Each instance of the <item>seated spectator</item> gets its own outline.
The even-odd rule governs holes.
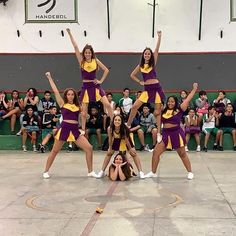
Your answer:
[[[0,118],[2,121],[2,117],[7,114],[8,108],[9,107],[8,100],[6,96],[6,93],[4,91],[0,91]]]
[[[22,128],[23,118],[24,116],[28,106],[31,106],[33,110],[35,116],[36,115],[38,118],[38,122],[40,123],[41,121],[40,117],[38,117],[38,109],[39,97],[37,95],[37,90],[34,88],[29,88],[27,91],[26,95],[24,99],[24,111],[20,116],[20,123]],[[21,131],[23,130],[21,130],[15,135],[21,135]],[[42,124],[38,124],[40,125]]]
[[[2,116],[2,119],[10,118],[10,122],[11,134],[15,135],[15,128],[16,118],[19,117],[24,107],[23,101],[19,96],[19,92],[17,90],[13,90],[11,94],[11,100],[9,100],[9,104],[8,111],[9,111],[6,115]]]
[[[193,135],[195,138],[197,144],[197,148],[196,151],[199,152],[201,151],[200,142],[200,127],[198,123],[198,118],[196,114],[195,115],[195,110],[192,108],[190,108],[188,114],[185,118],[185,127],[186,143],[185,150],[188,151],[188,146],[187,146],[191,135]]]
[[[186,90],[182,90],[180,93],[179,102],[179,104],[182,104],[187,97],[188,96],[188,92]],[[183,114],[183,118],[182,121],[184,125],[185,122],[185,118],[188,114],[190,108],[194,107],[194,105],[192,101],[189,103],[188,109],[187,107],[186,112],[185,110]]]
[[[108,111],[109,110],[105,109],[103,117],[103,129],[105,132],[110,124],[111,119],[110,118],[108,112]],[[112,93],[107,93],[107,96],[106,94],[108,101],[109,102],[113,112],[114,113],[116,107],[116,103],[113,101],[113,97]]]
[[[141,128],[140,123],[140,115],[138,111],[137,113],[131,124],[130,132],[133,133],[135,133]]]
[[[31,143],[33,144],[33,151],[35,152],[37,151],[36,146],[36,135],[39,130],[38,123],[38,116],[34,114],[33,106],[32,105],[28,105],[26,111],[26,113],[23,118],[23,127],[21,128],[22,136],[22,148],[25,153],[27,151],[26,142],[28,135],[31,139]]]
[[[205,137],[203,151],[207,152],[208,149],[207,146],[210,135],[212,134],[215,136],[216,136],[213,148],[213,150],[217,150],[217,145],[220,139],[220,133],[218,133],[218,128],[215,127],[219,125],[219,114],[218,114],[213,106],[210,106],[208,109],[208,114],[204,114],[203,119],[203,123],[202,130],[205,134]]]
[[[103,126],[103,122],[102,115],[98,112],[98,108],[96,107],[92,107],[89,115],[90,115],[88,120],[86,124],[85,138],[89,139],[89,135],[92,134],[97,134],[98,147],[99,151],[102,147],[102,138],[101,133]]]
[[[124,115],[125,122],[126,121],[127,121],[129,113],[131,109],[133,104],[133,100],[129,97],[130,93],[130,89],[129,88],[125,88],[123,91],[123,98],[120,99],[118,104],[121,108]]]
[[[127,160],[125,155],[123,154],[118,153],[114,158],[114,160],[110,166],[109,169],[109,178],[113,181],[124,181],[130,179],[133,175],[133,170],[132,166]]]
[[[59,121],[59,117],[57,114],[57,108],[56,106],[52,106],[49,108],[49,112],[45,112],[43,115],[42,122],[42,129],[43,127],[42,134],[42,142],[39,146],[38,150],[39,150],[43,153],[45,153],[45,146],[52,137],[53,137],[57,130],[57,125]]]
[[[150,108],[146,105],[144,106],[143,107],[143,111],[140,116],[140,127],[137,131],[138,137],[141,144],[140,151],[144,150],[149,151],[153,151],[154,148],[156,144],[157,137],[157,133],[158,131],[156,127],[156,120],[153,114],[151,113],[150,112]],[[144,135],[147,134],[151,134],[152,136],[152,146],[150,147],[147,145],[145,145],[145,140]]]
[[[221,151],[223,151],[223,136],[225,133],[229,133],[232,135],[233,143],[233,150],[236,151],[236,123],[235,113],[233,113],[233,107],[231,103],[229,103],[226,105],[225,112],[220,115],[219,122],[219,128],[218,132],[220,135],[220,145],[218,149]]]
[[[43,116],[44,113],[50,113],[50,109],[53,105],[54,107],[56,106],[56,102],[55,101],[51,96],[51,92],[47,90],[44,93],[44,97],[40,99],[38,106],[39,115],[42,116]]]
[[[215,110],[219,113],[223,113],[225,110],[226,105],[229,103],[231,103],[231,101],[227,98],[225,97],[226,95],[225,91],[221,90],[220,90],[217,98],[213,101],[213,106],[217,109]]]
[[[195,102],[197,114],[199,118],[199,124],[201,124],[202,119],[203,115],[208,113],[208,109],[209,105],[206,92],[203,90],[199,92],[199,98],[195,100]]]
[[[124,116],[123,112],[121,108],[117,103],[116,105],[116,109],[115,107],[114,115],[121,115],[124,119]]]

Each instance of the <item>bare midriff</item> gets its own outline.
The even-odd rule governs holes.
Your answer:
[[[87,83],[90,82],[95,82],[93,81],[97,78],[92,79],[94,80],[89,80],[83,79],[83,82]]]
[[[180,125],[177,124],[165,123],[164,125],[163,123],[163,128],[167,128],[165,129],[176,127]]]
[[[159,80],[155,78],[151,79],[149,79],[143,83],[145,84],[143,85],[147,85],[159,83]]]
[[[78,124],[78,121],[74,120],[64,120],[62,121],[68,123],[73,124]]]

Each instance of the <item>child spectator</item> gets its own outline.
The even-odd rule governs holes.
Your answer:
[[[47,90],[44,93],[44,97],[40,99],[38,106],[38,110],[41,116],[43,116],[44,113],[49,113],[50,111],[50,109],[53,105],[54,107],[56,106],[56,102],[55,101],[51,96],[51,92]]]
[[[127,160],[125,155],[121,153],[119,153],[114,157],[114,161],[112,163],[109,168],[109,178],[113,181],[124,181],[130,179],[133,175],[133,170],[132,166]]]
[[[9,104],[8,106],[8,100],[6,96],[6,93],[4,91],[0,91],[0,118],[1,120],[3,116],[7,114]]]
[[[98,112],[98,108],[96,107],[92,107],[90,113],[89,111],[90,115],[89,118],[87,122],[86,127],[87,128],[85,134],[85,136],[88,140],[90,134],[97,134],[98,148],[100,150],[102,146],[102,138],[101,133],[103,125],[103,120],[102,115]]]
[[[200,142],[200,126],[198,124],[198,118],[196,114],[195,115],[195,110],[192,108],[190,108],[188,114],[185,118],[185,127],[186,143],[185,150],[188,151],[188,146],[187,146],[191,135],[194,135],[197,145],[197,147],[196,151],[199,152],[201,151]]]
[[[147,104],[143,106],[143,111],[140,116],[140,127],[137,131],[138,137],[141,144],[140,151],[144,150],[147,151],[153,151],[154,148],[156,144],[157,137],[157,133],[158,131],[156,127],[156,120],[153,114],[151,112],[150,114],[150,109]],[[152,135],[152,145],[149,149],[149,145],[145,145],[145,140],[144,135],[148,133]]]
[[[104,129],[105,133],[110,123],[110,119],[111,120],[109,116],[108,110],[106,109],[105,109],[103,117],[103,131]],[[114,113],[116,107],[116,103],[113,101],[113,97],[112,93],[107,93],[107,96],[106,94],[109,103],[112,109],[113,113]]]
[[[218,133],[218,128],[215,127],[219,125],[219,115],[216,111],[215,107],[211,106],[209,106],[208,110],[208,114],[204,114],[203,119],[203,123],[202,130],[205,134],[205,137],[203,151],[207,152],[208,149],[207,146],[210,135],[212,134],[217,137],[216,138],[214,143],[213,150],[217,150],[217,144],[219,141],[220,137],[220,133]]]
[[[130,89],[129,88],[125,88],[123,91],[123,98],[120,99],[118,105],[119,103],[120,108],[121,106],[122,111],[124,114],[125,122],[128,118],[128,116],[133,104],[133,100],[129,97],[130,93]]]
[[[199,93],[199,98],[195,100],[195,102],[197,114],[199,118],[199,124],[201,123],[203,115],[208,113],[208,109],[209,105],[206,92],[203,90],[202,89]]]
[[[2,116],[2,119],[10,118],[10,120],[11,134],[15,135],[15,128],[16,118],[19,117],[24,107],[23,101],[19,96],[19,92],[17,90],[13,90],[11,94],[11,100],[9,100],[9,105],[8,109],[9,111],[6,115]]]
[[[180,93],[179,104],[182,104],[187,97],[188,96],[188,92],[186,90],[182,90]],[[187,111],[184,111],[183,116],[183,120],[182,121],[184,125],[185,122],[185,117],[187,116],[190,109],[190,108],[194,107],[194,105],[192,101],[190,101],[190,102],[187,109],[185,110]]]
[[[36,146],[36,132],[39,131],[38,122],[38,116],[34,114],[34,109],[32,105],[28,105],[26,111],[26,113],[23,118],[23,127],[21,128],[22,136],[22,148],[25,153],[27,150],[26,144],[27,136],[30,136],[31,140],[31,142],[33,145],[33,151],[35,152],[37,151]]]
[[[213,101],[213,106],[217,109],[215,110],[219,113],[223,113],[225,110],[226,105],[229,103],[231,103],[231,101],[227,98],[225,97],[226,95],[225,91],[221,90],[220,90],[217,98]]]
[[[236,151],[236,120],[235,113],[233,113],[233,107],[231,103],[229,103],[226,105],[225,112],[220,115],[219,122],[219,128],[218,132],[220,135],[220,143],[219,150],[222,151],[223,151],[223,134],[228,133],[229,133],[232,135],[233,143],[233,150]]]
[[[57,124],[59,120],[59,118],[57,115],[57,107],[55,106],[51,106],[49,109],[49,113],[47,112],[43,114],[42,125],[43,130],[42,131],[42,143],[40,144],[38,149],[43,153],[45,153],[45,146],[51,138],[52,137],[53,137],[57,130]]]

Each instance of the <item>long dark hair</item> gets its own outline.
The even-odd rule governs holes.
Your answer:
[[[162,113],[165,114],[169,108],[168,106],[168,102],[170,98],[173,98],[175,102],[175,105],[173,109],[172,114],[174,114],[174,112],[178,111],[179,107],[178,98],[175,96],[169,96],[167,99],[166,105]]]
[[[121,119],[120,132],[119,130],[120,136],[123,140],[124,139],[127,137],[129,137],[129,132],[130,134],[129,130],[125,124],[125,122],[123,116],[119,114],[115,115],[114,114],[111,126],[111,132],[112,136],[114,131],[115,131],[114,119],[117,117],[120,117]]]
[[[127,160],[126,155],[123,153],[118,153],[114,158],[113,162],[114,164],[117,156],[121,156],[123,161],[122,163],[128,162],[127,163],[121,167],[122,171],[124,174],[126,178],[126,180],[127,180],[132,177],[132,166]],[[110,174],[110,170],[113,168],[114,170],[114,166],[112,164],[109,168],[109,172]],[[118,178],[117,180],[119,180]]]
[[[13,93],[17,93],[18,95],[18,100],[20,98],[19,95],[19,91],[17,90],[13,90],[11,93],[11,97],[13,100]]]
[[[149,50],[151,54],[151,57],[148,62],[148,67],[154,67],[155,63],[154,59],[154,55],[151,48],[146,47],[142,53],[140,64],[140,67],[143,68],[145,63],[144,54],[146,50]]]
[[[27,92],[30,92],[28,91],[33,90],[34,95],[33,96],[33,97],[37,96],[37,90],[36,89],[31,87],[32,88],[28,88]]]
[[[77,106],[79,106],[79,101],[77,93],[73,88],[68,88],[66,89],[65,90],[63,95],[63,99],[65,103],[68,103],[67,95],[68,91],[73,91],[74,95],[73,105],[74,104]]]
[[[89,49],[90,50],[92,55],[91,58],[91,59],[95,59],[95,53],[92,46],[88,44],[86,44],[82,51],[82,60],[81,65],[82,69],[84,64],[86,60],[84,53],[85,55],[85,50]]]

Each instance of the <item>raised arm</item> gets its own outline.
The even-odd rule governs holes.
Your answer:
[[[60,108],[61,107],[64,105],[64,101],[61,96],[57,88],[55,83],[54,82],[51,76],[50,72],[46,72],[46,74],[45,74],[48,79],[48,80],[53,91],[57,102]]]
[[[101,62],[97,59],[96,58],[97,65],[103,70],[103,74],[100,80],[96,82],[99,84],[103,83],[107,76],[109,72],[109,69]]]
[[[191,92],[189,93],[187,97],[184,101],[180,106],[183,111],[184,111],[188,108],[189,104],[197,90],[198,86],[198,85],[197,83],[193,83],[193,87]]]
[[[154,51],[154,61],[155,65],[156,65],[158,57],[159,50],[161,42],[161,40],[162,32],[160,31],[158,31],[157,34],[158,37],[156,47]]]
[[[137,66],[136,67],[132,72],[130,76],[132,80],[133,80],[141,85],[144,85],[144,82],[140,80],[137,76],[138,72],[139,74],[140,66],[139,65]]]
[[[82,57],[81,53],[75,40],[69,28],[67,28],[66,31],[67,31],[70,38],[72,44],[75,50],[75,52],[77,59],[79,63],[79,65],[81,65]]]

